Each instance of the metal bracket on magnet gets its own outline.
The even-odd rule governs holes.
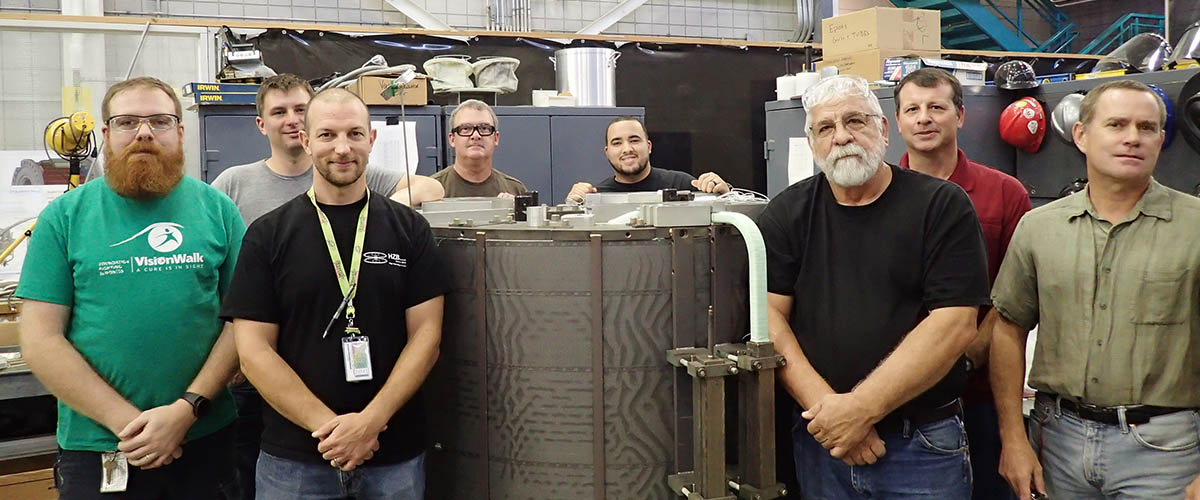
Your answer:
[[[733,362],[727,359],[710,356],[708,350],[704,348],[680,348],[667,351],[667,361],[672,365],[685,368],[690,376],[697,378],[721,377],[738,374],[739,369]]]
[[[748,372],[776,369],[787,365],[784,357],[773,350],[773,344],[769,342],[763,343],[750,342],[746,344],[720,344],[714,347],[718,356],[735,363],[741,371]]]
[[[739,500],[734,496],[706,497],[695,491],[695,472],[689,471],[673,474],[668,476],[668,485],[676,495],[683,497],[688,500]]]

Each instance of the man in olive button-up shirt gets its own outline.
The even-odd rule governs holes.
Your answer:
[[[1032,491],[1048,491],[1052,499],[1115,498],[1180,499],[1191,482],[1187,500],[1195,500],[1200,483],[1200,418],[1195,410],[1200,402],[1200,199],[1166,188],[1151,178],[1162,143],[1165,108],[1156,95],[1141,83],[1125,80],[1099,85],[1084,99],[1080,121],[1073,129],[1075,144],[1086,155],[1089,184],[1087,189],[1029,212],[1018,225],[992,292],[996,323],[991,350],[991,377],[997,404],[1003,447],[1000,470],[1021,499],[1029,499]],[[1026,334],[1036,324],[1039,333],[1028,383],[1040,392],[1027,435],[1020,410]]]

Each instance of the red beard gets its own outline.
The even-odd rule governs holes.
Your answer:
[[[160,198],[170,193],[183,178],[183,156],[182,147],[169,153],[155,143],[135,141],[119,153],[114,153],[106,142],[104,150],[106,160],[104,177],[108,185],[120,196],[136,199]]]

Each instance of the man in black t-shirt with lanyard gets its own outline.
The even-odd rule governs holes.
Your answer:
[[[967,381],[963,353],[976,334],[977,307],[988,304],[987,260],[980,225],[967,193],[950,182],[883,163],[888,127],[877,99],[861,77],[837,76],[820,82],[804,94],[808,139],[821,173],[790,186],[772,200],[758,220],[768,250],[768,317],[772,342],[788,361],[778,377],[803,410],[792,436],[799,487],[804,498],[841,499],[905,497],[955,500],[971,498],[971,471],[959,399]]]
[[[733,187],[714,172],[703,173],[698,180],[686,172],[653,168],[650,164],[651,143],[644,125],[638,118],[631,116],[621,116],[614,119],[606,129],[605,154],[615,174],[593,185],[586,182],[575,183],[565,199],[569,203],[582,203],[584,194],[598,192],[628,192],[657,191],[662,189],[691,190],[720,194],[729,192]]]
[[[367,108],[359,98],[340,88],[318,93],[309,104],[302,144],[312,157],[316,170],[312,188],[251,224],[221,315],[232,320],[243,372],[272,407],[264,413],[264,431],[256,475],[256,494],[260,500],[312,498],[422,499],[424,487],[423,422],[417,392],[436,361],[442,326],[444,273],[428,223],[411,209],[381,196],[370,196],[363,174],[374,139]]]

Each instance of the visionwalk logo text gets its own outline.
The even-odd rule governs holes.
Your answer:
[[[198,252],[163,255],[134,255],[125,260],[112,260],[100,263],[100,276],[118,274],[122,274],[127,271],[133,273],[166,271],[202,268],[205,264],[205,256]],[[158,222],[149,225],[128,238],[109,246],[111,248],[121,246],[136,240],[145,234],[145,240],[150,249],[160,253],[167,253],[178,249],[184,241],[183,226],[173,222]]]

